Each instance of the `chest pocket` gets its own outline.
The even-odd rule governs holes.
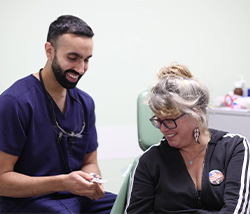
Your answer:
[[[73,139],[68,138],[66,143],[67,145],[66,152],[67,150],[68,160],[68,164],[70,168],[72,171],[76,170],[80,170],[82,166],[85,155],[89,152],[90,140],[90,133],[88,132],[83,132],[82,134],[82,138],[76,138],[72,140]]]

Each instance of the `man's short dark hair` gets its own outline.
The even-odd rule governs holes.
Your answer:
[[[59,17],[55,20],[55,21],[51,23],[49,29],[47,37],[47,42],[50,42],[54,47],[56,44],[56,42],[58,38],[64,34],[69,33],[81,36],[85,36],[91,38],[95,35],[94,34],[90,26],[85,22],[81,19],[72,15],[63,15]]]

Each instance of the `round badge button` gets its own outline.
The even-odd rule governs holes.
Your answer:
[[[222,183],[224,179],[224,176],[222,172],[218,170],[213,170],[209,172],[209,179],[210,183],[214,185],[218,185]]]

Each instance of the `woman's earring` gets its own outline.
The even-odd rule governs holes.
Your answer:
[[[196,127],[193,132],[194,138],[197,143],[200,144],[199,140],[200,132],[198,128],[199,127]]]

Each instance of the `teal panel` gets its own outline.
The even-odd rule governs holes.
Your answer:
[[[138,139],[140,147],[143,151],[144,151],[152,145],[158,143],[159,141],[163,136],[159,129],[157,129],[153,126],[149,120],[154,114],[153,113],[149,107],[149,106],[144,103],[144,101],[148,93],[147,91],[143,91],[138,95],[137,104],[137,121],[138,135]]]

